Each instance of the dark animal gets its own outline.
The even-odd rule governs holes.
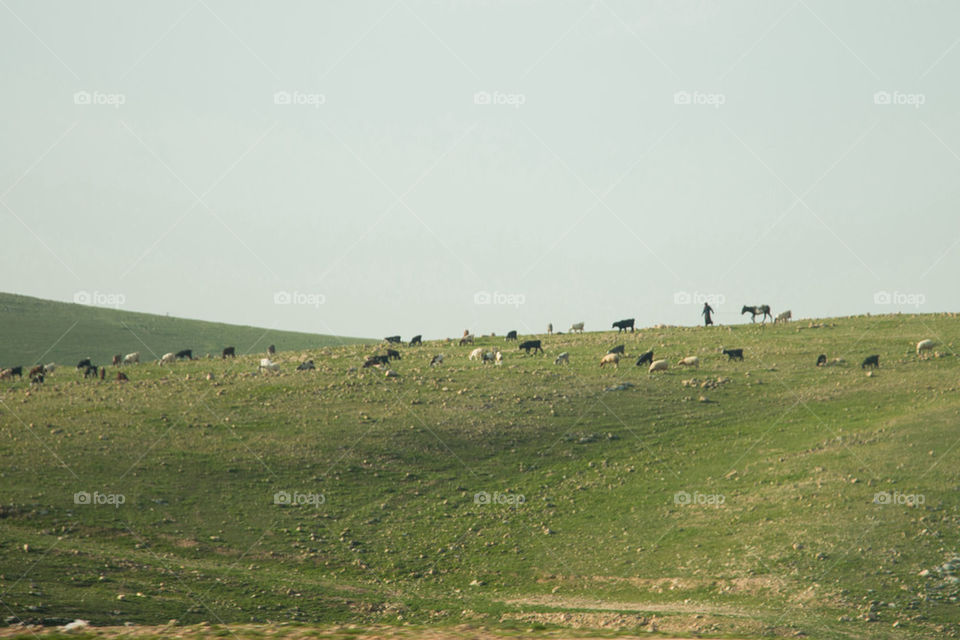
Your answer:
[[[117,354],[112,357],[112,365],[115,366],[120,366],[122,363],[122,354]]]
[[[30,380],[31,384],[43,384],[45,377],[43,373],[36,374],[38,375],[31,376]]]
[[[100,380],[105,380],[106,367],[100,367],[99,374]]]
[[[519,344],[519,349],[524,350],[529,355],[531,350],[533,350],[534,354],[538,351],[543,353],[542,345],[540,340],[530,340]]]
[[[22,370],[22,366],[18,366],[10,368],[8,376],[10,379],[14,376],[18,376],[22,381],[23,375]]]
[[[438,354],[433,357],[431,361],[430,366],[435,366],[442,363],[444,359],[442,354]]]
[[[517,330],[510,330],[506,335],[506,341],[514,340],[518,340]]]
[[[270,346],[269,344],[267,351],[269,356],[270,355],[274,355],[276,352],[275,345],[271,344]]]
[[[31,368],[28,375],[31,379],[37,375],[45,373],[45,368],[43,364],[37,365]]]
[[[92,377],[96,378],[98,374],[98,368],[92,365],[88,365],[84,370],[84,378]]]
[[[394,336],[389,336],[384,339],[389,343],[394,344],[400,344],[401,342],[401,337],[398,335]]]
[[[633,333],[634,329],[635,319],[631,318],[615,322],[612,324],[612,328],[617,328],[619,333],[628,329]]]
[[[389,362],[389,357],[386,355],[375,355],[370,357],[363,363],[363,368],[366,368],[377,365],[387,365]]]
[[[304,362],[298,365],[297,370],[299,371],[314,370],[315,368],[314,361],[313,363],[312,359]]]
[[[728,360],[738,360],[743,361],[743,349],[725,349],[721,351],[723,354],[728,356]]]
[[[763,324],[769,316],[772,321],[773,319],[769,305],[761,305],[757,306],[742,306],[741,315],[748,313],[751,313],[751,321],[755,322],[756,315],[763,315],[762,322]]]
[[[861,365],[861,369],[869,367],[874,368],[879,368],[879,355],[871,355],[864,359]]]
[[[401,355],[398,351],[391,349],[386,349],[386,355],[388,360],[392,359],[401,360]]]
[[[409,346],[420,345],[422,345],[422,335],[416,335],[411,338],[411,339],[409,343]]]
[[[84,370],[92,365],[90,358],[85,358],[78,362],[76,369],[80,370]]]
[[[185,358],[192,361],[192,349],[183,349],[185,350],[178,351],[175,355],[176,358],[179,359]]]
[[[224,359],[228,357],[235,358],[235,347],[231,346],[223,349],[222,354],[222,358]]]
[[[640,355],[636,362],[636,366],[641,366],[644,364],[648,364],[653,362],[653,350],[650,350]]]
[[[611,354],[621,354],[621,355],[625,354],[625,345],[617,345],[611,349],[606,353]]]
[[[822,354],[818,356],[816,366],[825,366],[827,362],[827,356],[824,354]]]
[[[125,373],[121,372],[117,372],[117,375],[116,380],[119,382],[129,381],[128,377]]]

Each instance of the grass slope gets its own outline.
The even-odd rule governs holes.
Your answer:
[[[502,367],[468,361],[469,347],[438,343],[403,350],[393,378],[376,369],[354,369],[375,346],[327,347],[279,354],[281,374],[256,375],[256,357],[128,367],[129,383],[83,381],[69,369],[57,372],[42,389],[5,381],[0,388],[0,608],[8,618],[51,624],[80,617],[98,624],[257,623],[484,625],[505,629],[583,627],[709,635],[910,638],[957,635],[960,561],[957,426],[960,416],[960,361],[952,355],[960,324],[950,315],[853,317],[779,326],[646,329],[619,337],[612,333],[542,336],[547,356],[523,356],[510,342]],[[627,358],[617,370],[597,367],[601,355],[620,342],[634,355],[649,348],[672,362],[668,372],[651,375]],[[123,495],[124,504],[75,504],[74,492]],[[935,337],[942,357],[917,359],[914,344]],[[721,345],[744,348],[745,362],[729,362],[717,352]],[[859,367],[860,359],[879,353],[881,368],[869,378]],[[847,365],[816,368],[817,354],[847,358]],[[701,357],[700,369],[678,369],[674,362],[687,354]],[[310,356],[319,370],[296,373],[295,364]],[[551,364],[560,351],[570,352],[570,366]],[[302,504],[274,504],[281,491]],[[428,366],[435,353],[446,354],[443,366]]]
[[[361,339],[274,330],[193,320],[52,301],[0,292],[0,324],[4,329],[0,349],[0,366],[13,366],[55,362],[74,364],[82,358],[91,357],[95,363],[109,363],[113,354],[139,351],[143,359],[158,359],[163,353],[189,348],[197,355],[218,354],[226,346],[235,346],[239,352],[265,352],[268,345],[275,344],[278,349],[302,349],[337,344],[365,342]]]

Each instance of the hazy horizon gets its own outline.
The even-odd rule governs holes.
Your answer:
[[[564,331],[580,320],[588,330],[607,329],[612,321],[633,316],[639,324],[701,324],[702,299],[710,300],[720,324],[750,322],[739,307],[765,303],[796,318],[958,309],[954,275],[960,265],[960,218],[953,213],[960,156],[960,91],[950,80],[960,65],[959,7],[943,3],[709,2],[672,3],[402,0],[342,5],[241,6],[202,0],[159,4],[2,2],[0,32],[10,53],[0,63],[8,94],[0,127],[0,228],[6,241],[4,292],[241,325],[351,336],[456,337],[465,329],[480,333]]]

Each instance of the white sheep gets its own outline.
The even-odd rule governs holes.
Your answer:
[[[161,366],[165,364],[173,363],[176,358],[175,353],[169,352],[162,356],[158,363]]]
[[[571,332],[577,332],[582,333],[584,330],[584,322],[580,322],[572,324],[571,328],[568,330]]]
[[[125,355],[123,359],[123,364],[139,364],[140,360],[140,352],[136,352]]]
[[[699,368],[699,358],[696,356],[688,356],[678,361],[678,366],[691,366]]]
[[[278,364],[274,363],[268,358],[260,358],[259,371],[267,370],[273,372],[278,372],[280,368]]]
[[[923,351],[931,351],[935,345],[935,342],[931,339],[925,339],[917,343],[916,348],[916,352],[919,357]]]
[[[554,362],[555,365],[565,364],[569,364],[569,352],[561,352],[557,357]]]
[[[497,365],[501,365],[503,360],[502,352],[498,349],[495,352],[495,364]]]
[[[610,353],[603,356],[600,362],[600,367],[602,367],[606,364],[613,364],[617,369],[619,365],[620,355],[619,353]]]
[[[482,347],[478,347],[471,351],[469,355],[469,360],[474,360],[482,358],[484,349]]]
[[[774,319],[774,323],[785,323],[792,319],[792,311],[788,310],[781,313]]]
[[[664,359],[659,359],[661,360],[656,360],[651,363],[649,368],[648,373],[659,371],[666,371],[668,368],[668,361]]]

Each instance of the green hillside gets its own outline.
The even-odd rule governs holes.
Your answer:
[[[75,364],[80,358],[91,357],[95,363],[109,363],[113,354],[139,352],[144,360],[155,360],[167,352],[192,349],[196,357],[209,353],[219,355],[224,346],[235,346],[238,353],[264,352],[269,344],[275,344],[278,349],[302,349],[337,344],[365,342],[361,339],[274,330],[193,320],[52,301],[0,292],[0,325],[4,328],[0,343],[0,366],[12,366],[54,362]]]
[[[952,314],[839,318],[786,325],[642,329],[637,332],[542,336],[546,356],[527,356],[498,337],[479,344],[505,348],[502,366],[467,360],[472,347],[438,342],[408,349],[385,370],[357,368],[379,345],[330,346],[278,353],[279,374],[257,374],[256,357],[126,367],[127,383],[82,380],[73,370],[58,370],[41,389],[20,381],[0,381],[0,600],[7,620],[53,624],[81,617],[99,625],[229,623],[383,624],[449,628],[462,624],[509,630],[568,628],[726,637],[897,638],[956,637],[960,616],[960,361],[954,355],[960,323]],[[633,359],[648,348],[671,363],[666,372],[650,374]],[[598,366],[602,354],[618,343],[629,353],[618,369]],[[924,337],[937,340],[936,352],[920,359],[914,345]],[[728,361],[719,347],[744,349],[744,362]],[[878,353],[880,368],[867,374],[859,362]],[[695,354],[700,368],[678,368],[677,360]],[[815,367],[818,353],[847,362]],[[296,372],[296,364],[313,358],[317,371]],[[446,362],[431,368],[431,358],[442,352]],[[566,350],[570,365],[552,364]]]

